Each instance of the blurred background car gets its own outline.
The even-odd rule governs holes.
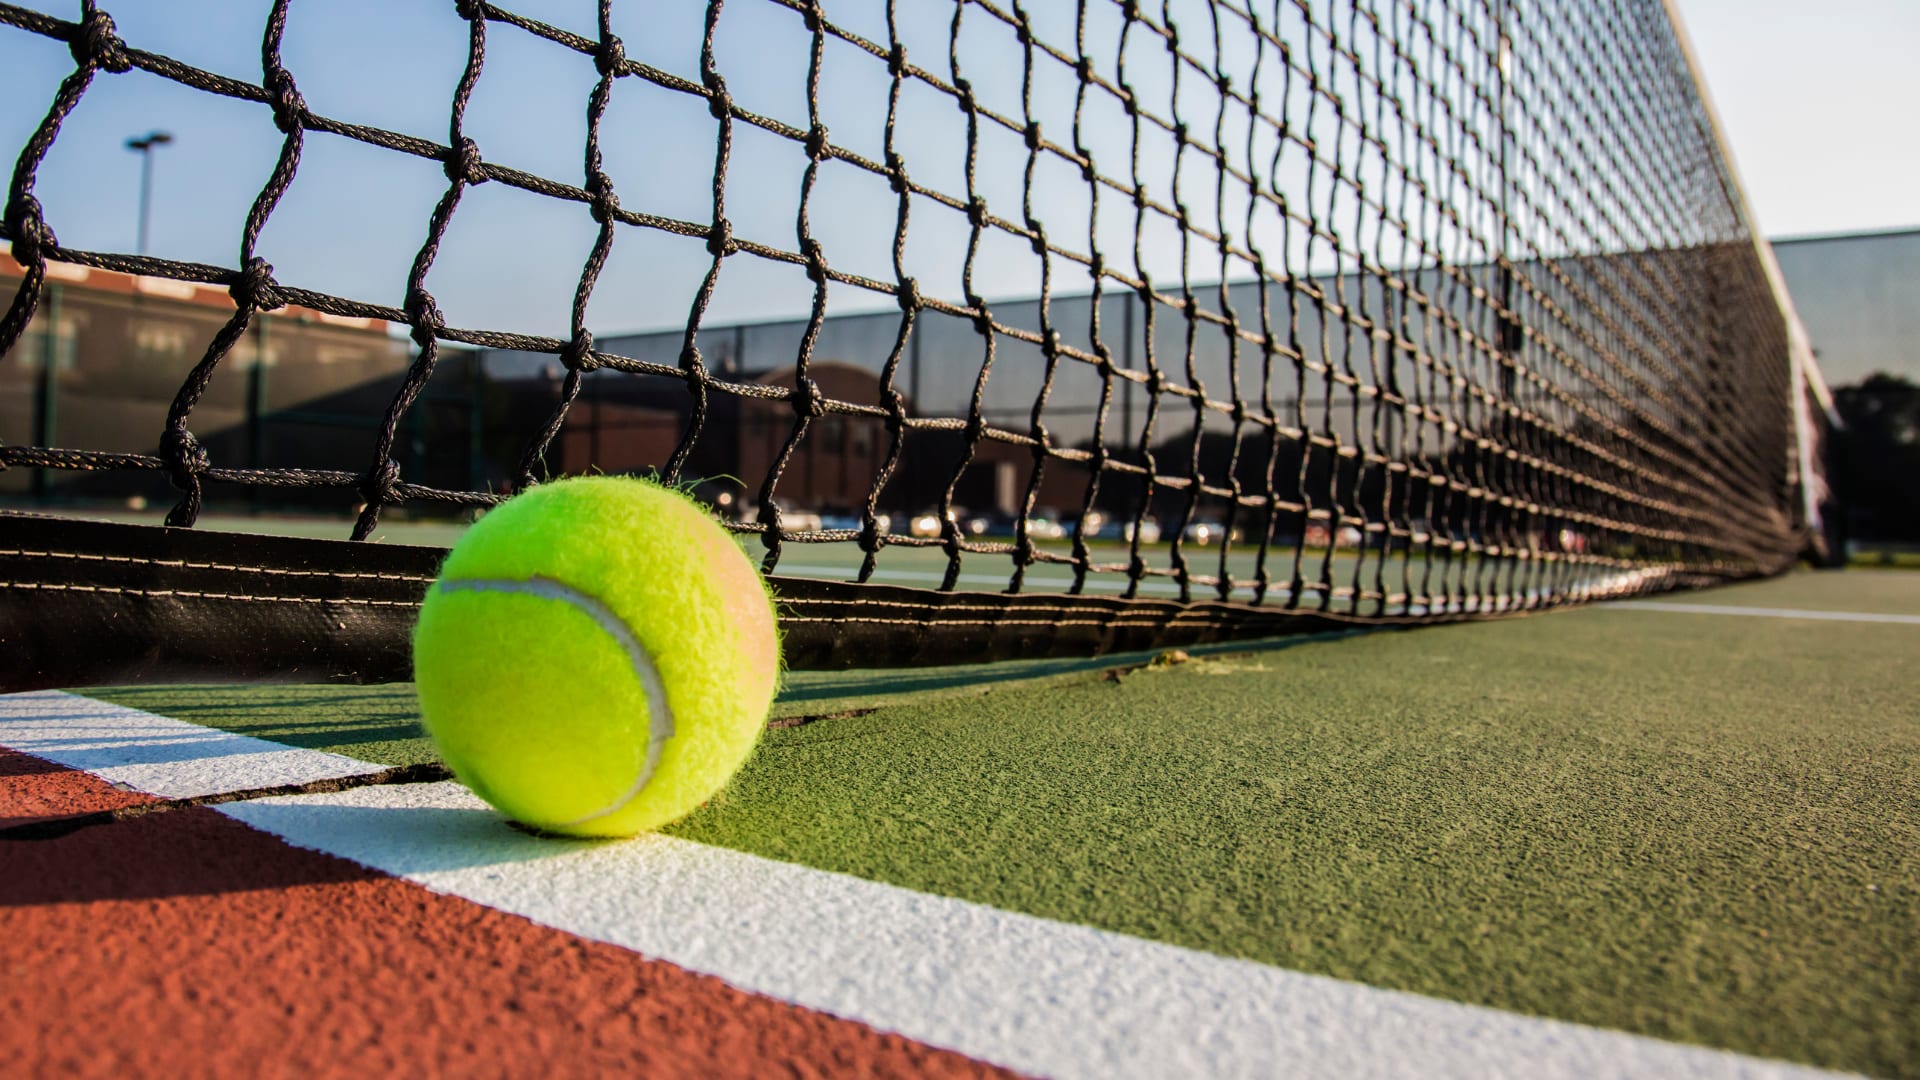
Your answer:
[[[1010,537],[1015,534],[1017,519],[1014,515],[998,510],[969,515],[964,519],[963,527],[968,536],[979,538],[989,538]]]
[[[1186,541],[1202,546],[1209,546],[1227,541],[1229,531],[1224,522],[1208,519],[1197,519],[1189,523],[1183,532],[1183,536]],[[1236,527],[1231,530],[1231,540],[1237,542],[1242,538],[1242,530]]]
[[[1136,524],[1131,517],[1104,520],[1099,528],[1086,534],[1091,539],[1130,543],[1136,530]],[[1146,516],[1139,521],[1137,526],[1141,543],[1150,544],[1159,542],[1162,537],[1162,530],[1157,520],[1151,516]]]
[[[929,510],[913,515],[909,522],[909,534],[914,537],[923,538],[935,538],[942,535],[941,517],[937,509]],[[948,511],[948,520],[957,522],[958,511]]]

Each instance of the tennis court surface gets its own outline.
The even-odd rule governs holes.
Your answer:
[[[256,2],[248,19],[210,5],[0,0],[0,138],[11,154],[0,246],[0,1075],[1666,1076],[1920,1076],[1920,573],[1798,570],[1846,562],[1848,434],[1669,0],[739,0],[662,4]],[[104,186],[140,154],[138,216],[121,229]]]
[[[526,836],[449,782],[389,783],[141,816],[5,843],[5,1072],[106,1072],[131,1060],[197,1072],[243,1071],[265,1059],[288,1072],[672,1070],[721,1073],[1056,1074],[1786,1075],[1801,1066],[1906,1076],[1920,1063],[1920,575],[1851,570],[1464,626],[1236,645],[1169,658],[997,665],[961,671],[793,673],[762,747],[724,795],[663,838],[592,844]],[[2,811],[11,827],[72,814],[433,762],[406,685],[386,687],[154,687],[4,698]]]

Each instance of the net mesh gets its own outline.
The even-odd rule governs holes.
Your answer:
[[[747,467],[733,529],[759,539],[769,572],[808,572],[798,545],[838,545],[849,580],[1173,596],[1378,615],[1511,609],[1781,571],[1807,546],[1812,427],[1790,325],[1678,32],[1661,0],[1237,0],[815,4],[798,0],[713,1],[682,56],[642,61],[616,35],[612,0],[581,33],[475,0],[447,4],[468,40],[443,142],[329,117],[308,106],[285,55],[289,2],[265,12],[258,82],[216,73],[136,47],[92,1],[73,22],[0,2],[0,27],[66,44],[75,62],[13,169],[3,229],[23,278],[0,327],[0,354],[27,340],[53,262],[225,287],[235,310],[182,371],[150,451],[45,445],[13,435],[0,448],[5,468],[163,474],[175,491],[168,524],[193,525],[213,491],[333,491],[363,503],[352,538],[369,537],[386,513],[485,507],[552,474],[596,467],[592,452],[562,452],[589,417],[596,442],[614,401],[651,400],[672,429],[648,467],[673,484]],[[281,134],[279,155],[244,216],[238,260],[229,267],[62,246],[35,185],[69,118],[94,87],[133,71],[266,110]],[[357,441],[326,467],[222,460],[197,430],[204,400],[264,314],[288,306],[405,326],[414,349]],[[339,295],[277,279],[260,238],[321,138],[435,163],[446,177],[398,295]],[[449,324],[432,285],[449,232],[479,185],[513,188],[594,223],[566,322],[543,334]],[[589,73],[582,172],[550,177],[494,159],[469,131],[468,108],[507,37],[540,39]],[[516,448],[500,482],[449,482],[405,451],[409,428],[464,347],[547,359],[551,393],[514,414]],[[671,242],[703,252],[678,284],[688,303],[663,334],[595,339],[596,295],[613,252]],[[647,111],[608,120],[614,101],[640,84],[705,110],[709,148],[650,164],[705,193],[698,213],[605,166],[616,146],[657,142]],[[714,312],[715,292],[770,268],[804,284],[777,373],[751,372],[725,346],[750,328]],[[783,108],[760,108],[729,89],[779,59],[805,71]],[[796,191],[744,173],[741,147],[773,141],[800,155]],[[827,124],[837,82],[873,90],[864,128]],[[821,455],[839,470],[840,518],[817,513]],[[850,177],[878,197],[824,199],[818,192]],[[769,202],[792,208],[790,236],[762,226]]]

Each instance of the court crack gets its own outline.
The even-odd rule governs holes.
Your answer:
[[[453,773],[443,764],[432,762],[400,766],[348,776],[321,779],[303,783],[246,789],[151,802],[83,814],[35,820],[0,829],[0,841],[34,841],[58,839],[83,829],[176,810],[284,796],[329,793],[373,786],[440,782],[453,779]]]

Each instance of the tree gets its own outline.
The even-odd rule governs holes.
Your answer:
[[[1846,509],[1852,537],[1873,541],[1920,542],[1920,386],[1901,376],[1878,372],[1857,385],[1836,389],[1835,403],[1847,430],[1840,432],[1831,478],[1836,492]]]

